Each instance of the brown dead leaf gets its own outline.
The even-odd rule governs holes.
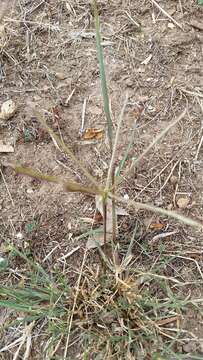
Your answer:
[[[92,140],[90,139],[102,140],[104,137],[104,129],[90,128],[86,128],[88,129],[85,129],[82,135],[82,140]]]
[[[178,316],[173,316],[171,317],[162,319],[157,321],[156,324],[160,326],[166,325],[167,324],[172,323],[179,320],[180,318],[180,316],[176,315]]]
[[[159,230],[163,229],[165,225],[161,223],[156,222],[158,223],[154,222],[156,223],[151,223],[149,226],[149,228],[155,230]]]

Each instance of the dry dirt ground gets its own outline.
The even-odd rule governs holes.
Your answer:
[[[121,194],[141,202],[149,203],[179,212],[203,222],[203,153],[201,145],[203,122],[203,7],[197,5],[196,0],[162,0],[157,3],[172,17],[172,21],[150,1],[132,0],[99,1],[102,40],[113,120],[115,129],[126,91],[129,97],[117,154],[117,164],[121,159],[134,131],[134,140],[125,166],[130,167],[132,157],[136,157],[168,124],[187,107],[187,112],[183,119],[145,156],[132,176],[125,179],[117,191]],[[106,128],[100,88],[99,69],[96,52],[94,22],[90,0],[19,0],[9,4],[2,22],[6,30],[2,34],[0,61],[0,104],[11,98],[19,107],[12,119],[0,123],[0,140],[15,147],[12,154],[0,154],[2,164],[6,162],[19,162],[47,173],[67,175],[78,181],[87,182],[83,175],[64,153],[58,149],[48,134],[42,130],[30,107],[30,103],[34,103],[38,110],[44,114],[52,127],[70,146],[77,157],[84,162],[91,174],[101,182],[105,180],[110,159],[107,141],[83,142],[78,136],[81,125],[83,104],[86,100],[85,128]],[[7,244],[12,244],[21,251],[29,252],[34,260],[51,272],[55,269],[66,271],[70,283],[76,280],[82,262],[86,239],[79,236],[89,230],[91,225],[82,218],[93,218],[95,210],[94,199],[85,195],[67,194],[59,187],[17,175],[10,169],[2,165],[0,179],[0,254],[5,257]],[[162,275],[175,277],[185,284],[179,291],[181,295],[197,301],[200,312],[189,307],[180,323],[184,331],[184,339],[173,351],[181,353],[184,359],[203,359],[203,310],[202,306],[203,290],[203,236],[200,232],[170,219],[143,211],[135,212],[129,210],[130,216],[122,218],[119,224],[119,236],[122,252],[128,244],[132,231],[138,222],[139,232],[133,251],[137,266],[146,271],[153,271],[161,256],[171,260],[164,266]],[[10,263],[10,269],[1,275],[2,284],[20,281],[21,262]],[[34,331],[30,359],[46,359],[43,354],[44,340]],[[21,336],[13,325],[4,331],[0,341],[1,349]],[[1,354],[2,359],[12,359],[16,351],[15,345]],[[52,358],[61,360],[64,346],[63,341]],[[94,249],[87,260],[87,264],[99,261]],[[9,321],[9,314],[2,308],[1,323]],[[85,358],[80,355],[80,348],[72,354],[66,358]],[[65,262],[62,257],[74,249],[77,249]],[[151,359],[150,353],[143,352],[142,359]],[[100,358],[93,354],[88,359]],[[167,233],[173,233],[165,237],[160,236]],[[129,358],[125,356],[108,358]],[[24,359],[20,352],[19,359]]]

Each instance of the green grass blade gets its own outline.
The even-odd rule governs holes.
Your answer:
[[[111,115],[110,111],[109,100],[107,85],[105,70],[104,61],[103,51],[101,42],[100,25],[99,17],[97,7],[96,1],[94,0],[93,3],[94,15],[95,19],[96,35],[96,40],[97,54],[99,63],[100,73],[101,84],[103,100],[104,104],[104,109],[107,121],[108,134],[110,149],[112,153],[113,147],[113,128]]]

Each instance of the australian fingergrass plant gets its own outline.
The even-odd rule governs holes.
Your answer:
[[[158,135],[155,139],[139,156],[132,159],[130,170],[123,170],[130,147],[126,150],[117,170],[115,170],[115,165],[119,142],[120,132],[128,103],[127,93],[118,120],[115,139],[113,135],[113,128],[105,70],[103,51],[101,40],[100,27],[96,1],[93,1],[93,6],[95,21],[97,54],[99,63],[102,94],[107,125],[110,160],[106,182],[101,184],[95,179],[82,162],[78,160],[68,145],[50,128],[41,112],[32,107],[34,114],[41,124],[61,150],[69,157],[86,178],[87,185],[68,178],[42,173],[35,169],[13,164],[8,164],[16,173],[28,176],[43,181],[60,184],[66,192],[89,194],[93,196],[98,196],[102,199],[103,209],[103,224],[104,250],[98,243],[98,251],[108,274],[101,271],[96,274],[96,278],[90,268],[81,273],[80,281],[77,288],[77,295],[71,290],[67,284],[62,286],[49,277],[43,268],[14,248],[13,251],[28,264],[36,276],[36,281],[29,285],[29,276],[25,286],[15,286],[12,291],[9,285],[0,287],[0,306],[22,312],[26,314],[24,321],[32,321],[44,318],[64,320],[67,326],[67,318],[70,319],[68,329],[79,326],[83,334],[84,339],[88,339],[88,345],[83,354],[87,357],[99,351],[104,354],[104,358],[109,358],[117,353],[121,358],[127,354],[137,355],[142,348],[141,343],[153,343],[156,336],[164,333],[161,320],[165,319],[165,310],[167,306],[172,309],[169,317],[165,322],[179,321],[181,315],[180,308],[190,303],[189,298],[185,302],[180,298],[178,303],[173,300],[173,293],[168,290],[174,286],[184,286],[177,280],[164,276],[142,271],[131,265],[132,257],[132,249],[134,242],[134,234],[131,240],[126,255],[118,261],[116,254],[117,240],[116,202],[133,208],[147,210],[166,216],[171,217],[188,225],[200,228],[199,222],[186,217],[175,212],[144,203],[126,199],[118,195],[120,185],[125,177],[131,173],[140,162],[167,132],[181,120],[186,114],[186,109]],[[112,258],[108,256],[106,250],[108,237],[107,236],[107,203],[110,199],[112,206],[112,240],[110,244],[112,248]],[[162,290],[161,299],[157,299],[149,287],[153,283],[159,284]],[[87,308],[92,317],[90,322],[87,316]],[[73,326],[74,316],[77,318],[75,327]],[[65,360],[68,346],[66,342]],[[74,309],[70,318],[70,309]],[[160,348],[164,344],[159,344]]]

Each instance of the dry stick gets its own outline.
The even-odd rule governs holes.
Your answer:
[[[176,184],[175,189],[173,196],[173,203],[175,207],[176,205],[176,197],[180,181],[181,175],[181,168],[182,164],[180,160],[179,165],[178,176],[178,180]]]
[[[201,122],[200,134],[201,132],[201,137],[197,150],[195,157],[196,162],[198,159],[199,154],[203,141],[203,119]],[[198,99],[200,98],[197,98],[197,100],[200,106],[202,113],[203,116],[203,102]]]
[[[152,3],[166,16],[175,24],[182,30],[184,31],[182,25],[181,25],[166,12],[155,0],[151,0]]]
[[[171,255],[176,258],[176,257],[179,258],[191,261],[195,263],[198,270],[202,279],[203,279],[203,274],[200,267],[198,263],[195,259],[184,256],[178,255],[173,256],[175,255]]]
[[[10,192],[9,188],[7,184],[3,173],[1,169],[1,166],[0,168],[0,172],[5,186],[10,199],[13,206],[15,206],[13,199]]]
[[[83,103],[82,112],[82,117],[80,131],[79,131],[81,135],[83,134],[84,130],[85,117],[86,107],[87,99],[85,98]]]
[[[156,196],[164,189],[172,175],[175,169],[179,162],[179,159],[173,166],[170,172],[165,181],[158,191],[156,192],[155,196]]]

